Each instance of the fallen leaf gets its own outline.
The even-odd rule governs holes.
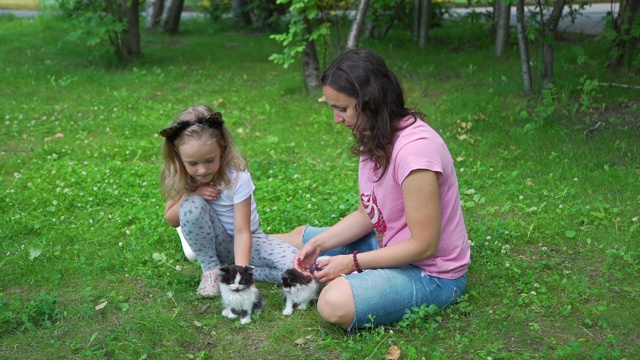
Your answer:
[[[152,258],[153,256],[153,259],[161,262],[165,262],[166,260],[166,255],[163,253],[153,253]]]
[[[42,249],[36,248],[33,248],[29,249],[29,260],[33,260],[38,257],[42,254]]]
[[[199,321],[195,320],[194,321],[194,325],[197,327],[201,327],[202,325]]]
[[[209,303],[207,303],[200,309],[200,313],[205,313],[211,306],[211,304]]]
[[[397,346],[393,345],[387,351],[385,358],[391,360],[397,360],[399,359],[401,355],[401,351],[400,350]]]
[[[100,304],[95,307],[95,310],[100,310],[104,308],[108,303],[108,301],[106,301]]]

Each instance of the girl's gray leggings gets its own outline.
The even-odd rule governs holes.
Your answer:
[[[229,235],[221,224],[216,214],[211,207],[200,195],[192,195],[182,202],[179,210],[180,226],[187,242],[196,256],[204,272],[213,270],[222,265],[234,264],[234,245],[233,238]],[[254,275],[256,280],[274,283],[281,283],[282,273],[293,266],[293,260],[298,250],[293,246],[283,241],[268,236],[259,228],[253,233],[250,265],[255,266]]]

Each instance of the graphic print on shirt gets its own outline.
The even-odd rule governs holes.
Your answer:
[[[387,225],[383,215],[378,205],[377,200],[374,189],[372,189],[370,193],[361,193],[361,201],[363,206],[375,228],[380,238],[386,233],[387,229]]]

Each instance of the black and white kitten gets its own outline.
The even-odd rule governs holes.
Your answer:
[[[293,268],[292,268],[285,271],[282,276],[283,290],[285,303],[285,307],[282,313],[287,316],[292,315],[294,307],[303,310],[306,308],[310,301],[316,299],[320,291],[320,284],[314,276],[305,275]]]
[[[220,282],[220,291],[222,303],[224,308],[222,314],[224,316],[232,319],[240,316],[240,320],[241,324],[247,324],[251,322],[251,315],[260,313],[264,304],[262,295],[259,289],[256,288],[253,273],[253,266],[226,265],[220,268],[221,275]]]

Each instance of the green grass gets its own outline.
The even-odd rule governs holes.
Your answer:
[[[56,19],[19,19],[9,16],[0,18],[0,116],[1,221],[0,236],[0,358],[165,359],[187,358],[246,359],[312,358],[317,359],[382,359],[392,344],[400,348],[403,359],[485,359],[492,358],[631,359],[640,357],[639,262],[640,173],[639,90],[601,87],[589,93],[579,78],[621,83],[619,76],[602,71],[603,49],[591,40],[575,36],[558,48],[557,84],[549,102],[523,97],[515,45],[503,60],[492,59],[492,46],[482,29],[444,27],[433,31],[434,44],[420,51],[401,33],[392,33],[390,39],[361,44],[382,53],[404,82],[409,105],[419,107],[429,115],[429,123],[444,136],[456,161],[467,225],[474,249],[467,294],[459,304],[443,311],[421,308],[398,324],[348,334],[322,321],[314,308],[283,317],[280,288],[272,284],[258,283],[267,300],[265,311],[246,327],[220,316],[220,299],[204,300],[194,295],[201,270],[184,259],[176,233],[162,220],[164,202],[159,193],[160,139],[156,134],[185,107],[202,102],[215,105],[224,115],[252,170],[263,227],[268,232],[282,232],[304,223],[328,225],[351,211],[357,203],[357,162],[349,153],[350,133],[332,123],[330,111],[304,90],[297,68],[284,70],[266,59],[280,48],[264,34],[234,33],[193,21],[183,23],[180,34],[172,37],[153,32],[143,34],[144,61],[122,70],[103,58],[88,57],[91,52],[62,40],[66,35]],[[575,47],[584,48],[592,61],[580,62]],[[625,74],[624,82],[638,86],[640,78]],[[604,125],[588,132],[599,121]]]

